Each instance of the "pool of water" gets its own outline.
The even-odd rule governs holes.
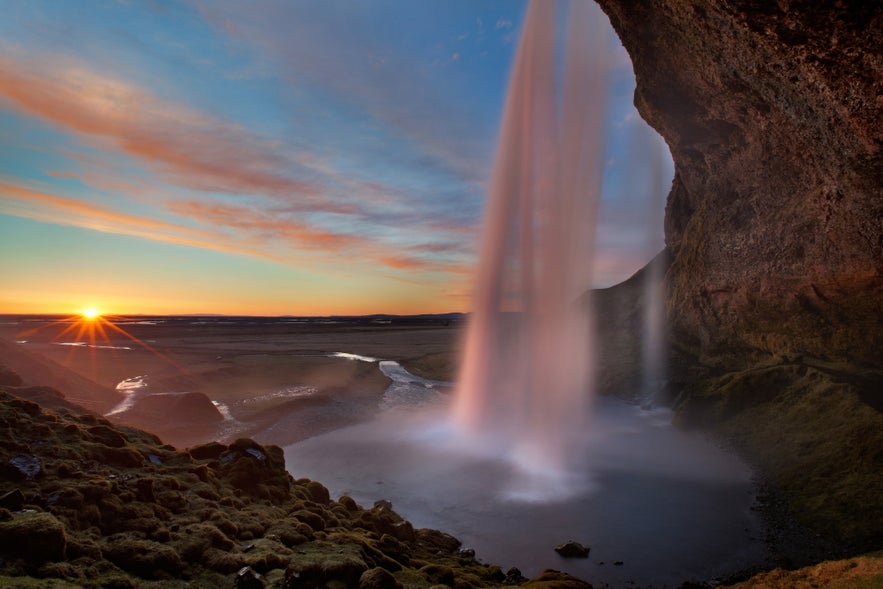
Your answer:
[[[390,393],[394,398],[375,420],[311,438],[285,448],[287,467],[295,477],[310,477],[328,486],[333,496],[350,495],[366,507],[381,499],[393,501],[393,508],[417,526],[441,529],[460,538],[483,561],[504,567],[516,566],[529,577],[548,567],[569,572],[593,583],[621,587],[677,585],[687,580],[709,580],[760,563],[766,556],[762,530],[752,508],[756,494],[748,466],[700,436],[671,427],[668,411],[645,411],[611,398],[596,403],[592,428],[565,493],[543,493],[544,486],[561,484],[560,480],[546,481],[535,470],[527,473],[483,448],[463,445],[448,422],[446,405],[450,398],[434,385],[388,364],[383,371],[394,370],[396,375]],[[592,549],[588,559],[563,559],[552,549],[558,544],[573,539]],[[401,387],[409,384],[416,389],[405,395]]]

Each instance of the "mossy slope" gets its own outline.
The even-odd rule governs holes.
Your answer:
[[[506,577],[499,568],[481,564],[453,537],[438,531],[414,528],[383,501],[366,510],[346,496],[334,501],[320,482],[293,478],[285,469],[282,449],[242,438],[228,445],[211,443],[181,451],[142,431],[113,425],[102,418],[65,409],[53,411],[0,391],[0,570],[0,585],[28,587],[378,587],[429,587],[440,583],[454,587],[500,586]],[[547,573],[536,581],[544,587],[589,587],[584,583],[558,573]]]
[[[702,378],[684,388],[677,405],[677,420],[681,425],[709,428],[721,435],[758,466],[785,498],[792,513],[818,534],[836,544],[835,552],[850,554],[879,549],[883,544],[883,391],[883,374],[805,357],[780,357],[750,369]]]

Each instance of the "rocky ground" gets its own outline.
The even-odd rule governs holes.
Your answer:
[[[480,563],[454,538],[437,530],[415,529],[384,501],[365,509],[346,496],[334,500],[319,482],[294,478],[286,471],[281,449],[242,438],[228,445],[211,443],[179,450],[142,431],[115,425],[93,414],[78,412],[51,390],[5,386],[5,390],[24,395],[40,393],[44,401],[59,406],[53,411],[4,391],[0,395],[0,425],[3,429],[0,467],[0,586],[168,587],[348,587],[379,588],[447,586],[456,587],[498,586],[508,582],[537,587],[588,587],[586,583],[550,571],[529,582],[515,572]]]
[[[181,450],[162,443],[156,436],[134,428],[120,426],[81,409],[52,387],[24,386],[17,374],[3,367],[0,378],[0,587],[216,587],[255,588],[338,587],[383,588],[447,586],[452,587],[495,587],[505,585],[554,588],[591,587],[588,583],[550,570],[529,581],[517,572],[481,563],[453,537],[435,530],[415,529],[383,500],[366,509],[346,496],[333,500],[320,482],[295,478],[286,471],[281,448],[241,438],[229,444],[208,443]],[[829,587],[870,588],[883,585],[883,552],[798,569],[761,572],[733,586],[741,588]],[[791,531],[790,509],[782,505],[768,511],[782,515],[781,521],[771,523]],[[687,584],[684,589],[713,585]],[[875,499],[870,487],[867,499]]]

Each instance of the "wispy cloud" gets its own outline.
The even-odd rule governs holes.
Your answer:
[[[300,202],[311,207],[322,205],[334,208],[334,204],[321,201],[321,187],[283,173],[291,168],[291,163],[283,154],[283,146],[254,134],[234,122],[221,120],[160,98],[145,89],[108,75],[100,74],[70,59],[53,57],[33,58],[18,62],[0,55],[0,94],[20,111],[49,121],[69,131],[102,140],[111,147],[145,163],[171,183],[195,189],[237,194],[263,194]]]
[[[6,183],[0,183],[0,213],[45,222],[88,229],[108,233],[133,236],[156,241],[270,259],[278,262],[283,260],[257,248],[245,247],[231,243],[228,237],[220,233],[196,229],[179,224],[127,214],[110,208]]]
[[[169,203],[169,210],[181,219],[199,226],[128,214],[112,208],[0,181],[0,213],[39,221],[140,238],[155,241],[253,257],[325,273],[341,274],[340,260],[348,260],[344,267],[364,266],[406,272],[400,276],[403,280],[411,273],[451,273],[459,275],[466,271],[466,265],[440,261],[422,253],[438,254],[434,247],[418,248],[408,253],[359,235],[331,232],[297,220],[243,207],[195,201]],[[289,246],[280,249],[279,242]],[[332,266],[325,266],[330,262],[338,262]]]

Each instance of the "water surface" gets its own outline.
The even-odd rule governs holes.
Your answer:
[[[439,392],[438,384],[409,374],[392,362],[380,366],[393,379],[383,413],[375,420],[305,440],[285,449],[287,465],[294,476],[314,478],[329,487],[333,497],[348,493],[365,507],[380,499],[391,500],[395,509],[416,526],[441,529],[460,538],[484,562],[517,567],[530,577],[549,567],[570,572],[594,583],[619,587],[677,585],[686,580],[709,580],[759,563],[766,555],[759,523],[752,509],[754,494],[750,469],[700,436],[673,428],[667,411],[644,411],[611,398],[598,401],[586,452],[565,493],[547,487],[562,483],[524,472],[482,448],[469,448],[457,443],[447,420],[449,395]],[[553,551],[554,545],[572,539],[592,548],[589,559],[564,560]]]

